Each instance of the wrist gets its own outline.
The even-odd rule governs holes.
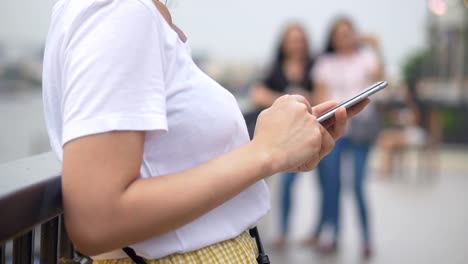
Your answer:
[[[280,167],[278,161],[279,159],[275,156],[273,151],[259,143],[254,140],[250,142],[248,147],[250,148],[249,153],[252,153],[253,159],[259,166],[259,171],[262,179],[263,178],[270,176],[280,171]]]

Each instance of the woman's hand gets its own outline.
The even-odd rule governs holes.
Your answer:
[[[318,163],[322,157],[332,149],[334,145],[334,141],[332,137],[318,122],[313,114],[312,108],[308,102],[304,97],[297,95],[286,95],[277,99],[271,107],[263,111],[258,118],[253,143],[258,146],[271,155],[272,164],[274,172],[298,170],[296,171],[307,171],[313,169]],[[340,111],[341,115],[344,113]]]
[[[347,117],[346,109],[341,108],[336,112],[335,117],[324,126],[317,122],[316,118],[337,105],[333,102],[326,102],[318,105],[312,108],[308,102],[304,97],[296,95],[286,95],[277,99],[273,105],[261,113],[257,121],[257,125],[254,138],[252,143],[271,155],[273,173],[284,171],[309,171],[315,168],[320,160],[333,149],[336,140],[345,132]],[[364,108],[368,101],[363,102],[350,109],[350,116],[353,116]]]

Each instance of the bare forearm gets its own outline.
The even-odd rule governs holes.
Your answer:
[[[98,232],[96,241],[100,241],[95,245],[86,245],[94,254],[114,249],[166,233],[188,223],[225,202],[236,195],[249,186],[261,179],[273,173],[268,156],[260,151],[251,143],[192,169],[178,173],[153,178],[136,180],[123,191],[114,205],[113,213],[108,215],[113,225],[96,226],[94,232]]]
[[[252,89],[251,94],[250,92],[251,96],[253,102],[255,106],[262,108],[266,108],[272,105],[274,101],[278,98],[283,95],[283,94],[276,92],[275,92],[270,89],[269,89],[263,85],[255,85]]]
[[[375,81],[381,81],[385,76],[385,68],[383,55],[379,46],[378,45],[373,47],[374,52],[377,57],[378,63],[377,61],[377,66],[373,74],[374,80]]]

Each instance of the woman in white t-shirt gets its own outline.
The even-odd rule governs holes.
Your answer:
[[[263,178],[281,171],[308,171],[314,168],[322,157],[331,150],[335,140],[344,132],[347,115],[345,108],[339,110],[335,124],[325,129],[314,118],[334,105],[331,101],[312,108],[304,98],[299,96],[283,96],[259,116],[255,138],[250,142],[242,115],[233,96],[198,69],[192,60],[189,47],[181,31],[173,25],[169,12],[161,3],[148,0],[57,0],[54,6],[44,57],[43,92],[46,121],[52,149],[63,163],[62,184],[65,222],[69,236],[80,252],[93,256],[94,263],[131,263],[122,247],[130,245],[134,252],[151,263],[255,263],[256,253],[255,244],[246,231],[269,211],[269,197]],[[364,103],[348,114],[352,115],[364,107]]]
[[[363,245],[363,257],[371,257],[371,244],[369,230],[367,207],[365,198],[364,185],[366,163],[370,145],[377,137],[378,127],[376,112],[371,103],[361,114],[352,120],[349,128],[343,138],[338,141],[333,151],[319,163],[319,175],[323,175],[321,179],[322,199],[321,214],[312,240],[317,244],[323,227],[329,227],[332,231],[332,241],[321,245],[322,252],[334,252],[337,248],[339,232],[339,215],[341,175],[341,158],[344,152],[351,152],[353,160],[353,171],[354,177],[353,186],[361,225]],[[370,85],[383,77],[383,66],[379,59],[380,51],[377,40],[373,37],[360,37],[349,19],[345,18],[339,18],[332,25],[325,52],[317,61],[313,71],[313,79],[315,83],[315,96],[322,99],[320,101],[329,100],[344,101],[352,97]]]

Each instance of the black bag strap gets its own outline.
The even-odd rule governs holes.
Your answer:
[[[138,256],[134,250],[132,248],[128,247],[121,248],[135,264],[146,264],[146,262],[142,257]]]
[[[256,242],[259,254],[256,260],[258,264],[270,264],[270,261],[268,256],[265,252],[257,227],[255,227],[249,230],[250,236],[254,238]]]

